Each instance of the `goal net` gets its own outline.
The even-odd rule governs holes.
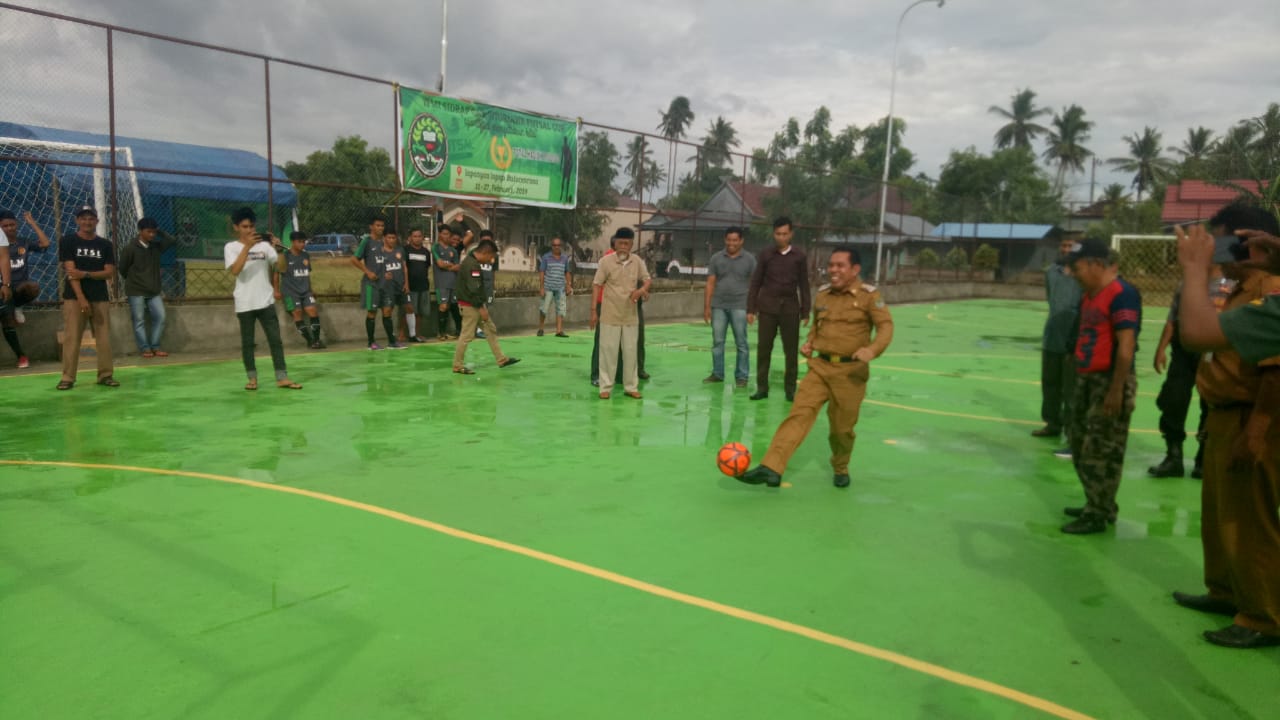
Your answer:
[[[1181,271],[1177,258],[1176,235],[1112,235],[1111,248],[1119,254],[1120,271],[1125,280],[1137,287],[1142,294],[1144,306],[1168,306],[1181,282]]]
[[[118,249],[133,237],[143,210],[131,147],[116,146],[113,164],[110,146],[85,145],[0,136],[0,209],[11,210],[19,220],[19,238],[35,240],[35,234],[23,218],[28,211],[40,227],[56,244],[62,235],[76,230],[75,213],[81,206],[90,205],[96,209],[99,217],[98,234],[113,240]],[[30,255],[32,278],[41,284],[41,301],[54,301],[57,296],[57,271],[56,254],[50,252]],[[116,167],[114,197],[112,193],[112,170],[108,167],[86,167],[76,163]]]

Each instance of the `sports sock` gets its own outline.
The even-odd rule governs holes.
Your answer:
[[[310,327],[313,343],[319,343],[321,337],[319,316],[310,318]]]
[[[389,343],[393,344],[396,342],[393,323],[391,318],[384,316],[382,319],[382,324],[388,338]]]
[[[3,327],[3,333],[4,337],[16,356],[21,357],[26,355],[19,340],[16,328],[10,327]]]
[[[303,320],[295,320],[295,326],[299,333],[300,333],[309,345],[312,341],[308,329]]]
[[[373,345],[375,342],[375,320],[371,317],[367,317],[365,322],[368,344]]]
[[[408,333],[408,337],[411,339],[417,336],[416,323],[416,315],[413,313],[406,313],[406,322]]]

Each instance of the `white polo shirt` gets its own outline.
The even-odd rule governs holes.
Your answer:
[[[239,313],[262,309],[271,306],[274,302],[274,291],[272,283],[272,274],[279,255],[271,244],[265,241],[260,241],[252,246],[241,273],[236,277],[234,292],[235,311]],[[242,253],[243,244],[237,240],[226,243],[224,247],[224,265],[229,270]]]

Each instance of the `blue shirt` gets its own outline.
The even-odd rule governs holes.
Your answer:
[[[540,259],[540,269],[544,274],[544,288],[549,291],[564,291],[566,286],[566,277],[569,271],[570,261],[568,254],[563,254],[557,259],[552,252],[548,252]]]

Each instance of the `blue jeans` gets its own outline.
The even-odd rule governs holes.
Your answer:
[[[160,341],[163,333],[165,321],[165,309],[161,295],[151,297],[135,296],[129,296],[128,299],[136,341],[140,352],[154,351],[160,348]],[[149,337],[146,330],[146,316],[149,312],[152,326]]]
[[[734,309],[712,308],[712,323],[713,337],[712,356],[713,364],[712,375],[719,378],[725,378],[724,356],[727,330],[732,325],[737,354],[735,376],[735,380],[746,381],[749,376],[749,361],[750,353],[747,335],[747,309]]]

